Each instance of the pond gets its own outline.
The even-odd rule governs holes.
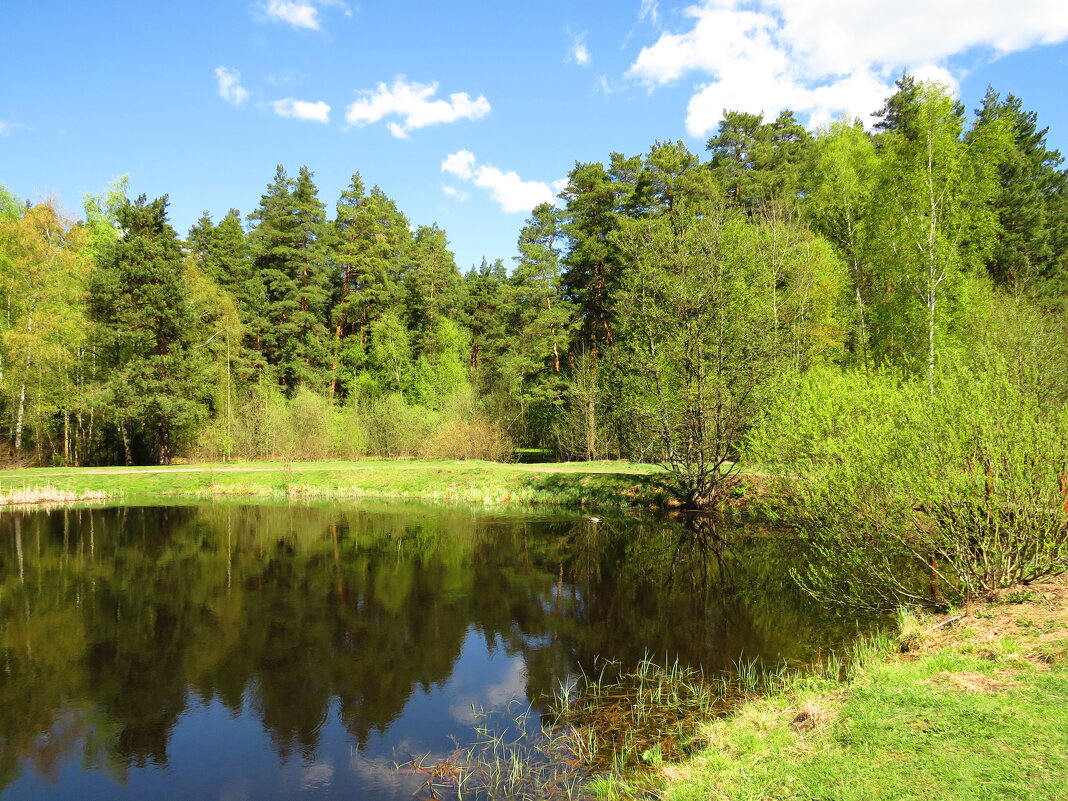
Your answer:
[[[300,505],[205,503],[3,513],[0,518],[0,797],[23,799],[408,799],[423,777],[393,769],[410,758],[432,760],[475,738],[475,728],[507,720],[531,706],[537,712],[562,681],[607,659],[633,666],[646,655],[721,672],[741,659],[800,663],[854,635],[856,626],[833,619],[794,588],[789,579],[790,541],[756,531],[699,529],[663,519],[607,519],[388,503]]]

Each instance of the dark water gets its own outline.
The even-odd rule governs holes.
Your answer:
[[[671,522],[520,516],[406,505],[304,506],[208,505],[3,513],[0,521],[0,794],[5,799],[408,799],[422,779],[393,771],[394,762],[451,752],[454,741],[472,742],[475,728],[544,701],[562,679],[607,657],[632,665],[648,652],[718,671],[743,657],[799,661],[848,637],[794,590],[787,577],[789,544],[775,537],[693,530]]]

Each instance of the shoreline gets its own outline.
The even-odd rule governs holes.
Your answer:
[[[54,503],[58,504],[132,497],[227,497],[240,496],[289,498],[392,499],[482,504],[489,506],[540,506],[577,509],[661,508],[669,504],[668,493],[654,481],[659,467],[622,462],[550,463],[527,465],[470,461],[370,460],[350,462],[317,462],[299,463],[269,462],[190,464],[156,467],[35,468],[0,471],[0,506],[27,503],[8,499],[34,496],[33,504]]]
[[[657,798],[673,801],[750,798],[832,798],[846,800],[935,798],[960,801],[988,798],[1060,799],[1068,795],[1068,578],[1065,574],[1049,582],[999,591],[996,598],[936,617],[902,612],[897,633],[860,643],[838,677],[827,677],[827,670],[790,679],[779,690],[748,700],[726,717],[708,722],[700,733],[704,745],[686,761],[663,765],[631,787],[618,787],[624,793],[651,786]]]

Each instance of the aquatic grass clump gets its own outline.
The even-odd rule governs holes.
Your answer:
[[[566,729],[555,729],[542,723],[537,713],[528,705],[513,717],[511,725],[505,731],[483,727],[476,728],[477,740],[469,746],[457,748],[453,754],[431,763],[416,759],[397,765],[399,772],[423,774],[426,778],[416,796],[425,799],[478,799],[482,801],[586,801],[597,797],[590,788],[590,775],[575,747],[574,731]]]
[[[726,685],[708,681],[702,670],[682,665],[677,661],[663,667],[646,656],[633,671],[620,671],[618,662],[603,661],[596,678],[583,674],[558,690],[550,706],[549,718],[554,729],[570,729],[575,752],[589,769],[599,772],[621,772],[639,765],[675,761],[689,753],[701,723],[722,710],[727,694],[722,691]]]
[[[733,682],[708,681],[700,670],[674,663],[664,668],[646,657],[631,671],[623,671],[618,661],[599,661],[596,674],[582,673],[559,686],[542,717],[529,706],[515,716],[506,730],[478,728],[476,742],[431,765],[413,759],[397,768],[427,775],[419,796],[427,798],[479,799],[483,801],[583,801],[628,796],[643,785],[643,775],[664,763],[681,759],[699,744],[697,733],[701,725],[724,708],[721,690]]]
[[[830,650],[805,670],[784,664],[772,669],[756,660],[739,659],[732,670],[711,678],[701,670],[674,662],[663,666],[647,656],[632,670],[626,670],[615,660],[598,660],[595,672],[583,672],[560,684],[541,717],[529,706],[515,716],[506,731],[485,727],[476,729],[478,740],[435,763],[424,765],[416,760],[397,767],[427,775],[420,797],[434,799],[479,799],[483,801],[582,801],[611,798],[632,798],[661,783],[665,765],[680,762],[709,745],[710,724],[759,697],[806,696],[852,680],[868,665],[897,649],[897,640],[887,632],[859,638],[845,654]],[[806,732],[821,727],[833,716],[829,710],[809,703],[795,717],[795,729]]]

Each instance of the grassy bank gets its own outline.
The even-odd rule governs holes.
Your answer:
[[[864,650],[842,680],[821,676],[790,680],[769,696],[750,700],[726,718],[709,723],[701,735],[708,745],[685,763],[659,767],[654,797],[679,801],[695,799],[857,799],[1068,799],[1068,582],[1063,577],[1055,584],[1003,593],[997,601],[972,608],[955,624],[934,628],[943,619],[906,617],[900,636]],[[630,797],[618,787],[605,794]]]
[[[575,508],[659,507],[667,497],[655,480],[658,468],[621,462],[566,463],[520,465],[473,461],[359,461],[355,462],[266,462],[178,465],[159,468],[42,468],[0,471],[0,499],[37,492],[40,501],[47,501],[46,487],[60,498],[90,492],[121,498],[161,496],[211,497],[215,496],[389,498],[492,504],[546,505]]]

